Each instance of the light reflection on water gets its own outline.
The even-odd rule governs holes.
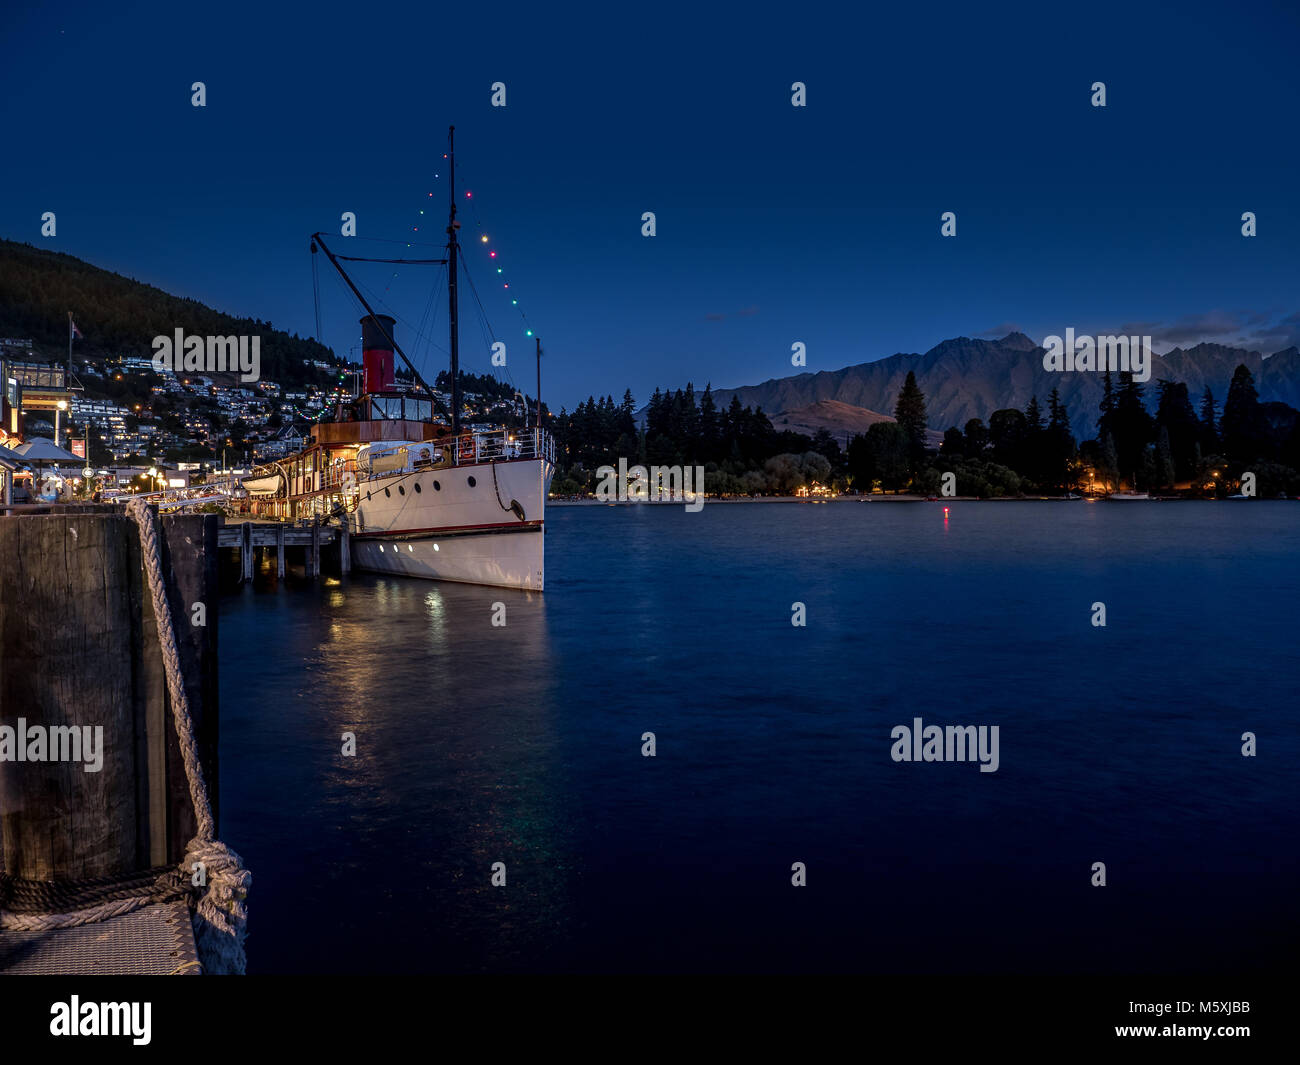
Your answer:
[[[562,783],[547,692],[549,651],[545,599],[498,590],[362,575],[325,589],[298,582],[242,590],[227,602],[223,642],[223,780],[228,792],[222,831],[257,841],[245,849],[260,856],[258,889],[265,954],[252,941],[253,969],[352,970],[509,967],[522,946],[542,951],[568,920],[563,861],[553,860],[565,821],[556,797]],[[324,928],[318,937],[293,922],[313,922],[340,922],[355,935],[340,946]],[[507,890],[489,888],[488,870],[495,861],[507,864]],[[506,603],[506,627],[490,626],[492,602]],[[355,734],[356,757],[342,756],[343,734]],[[528,913],[529,934],[519,935],[516,914]]]
[[[364,575],[316,585],[291,580],[277,590],[272,570],[222,604],[222,834],[254,870],[249,966],[258,971],[693,970],[1139,971],[1254,967],[1296,938],[1291,906],[1300,878],[1293,838],[1299,836],[1294,622],[1300,530],[1294,505],[954,504],[948,517],[926,504],[706,506],[698,516],[673,508],[556,508],[548,518],[546,595]],[[1002,768],[987,776],[969,766],[892,764],[889,729],[916,716],[930,723],[999,723]],[[1241,759],[1238,738],[1247,727],[1268,738],[1258,760]],[[1087,872],[1100,857],[1119,890],[1091,893]],[[809,888],[789,887],[792,861],[808,862]],[[1088,624],[1095,600],[1108,603],[1107,629]],[[658,758],[640,757],[644,731],[657,732]],[[490,866],[506,862],[507,888],[489,887]],[[807,604],[808,627],[790,626],[793,601]],[[339,755],[345,731],[357,736],[356,758]],[[496,601],[506,603],[507,626],[490,625]]]

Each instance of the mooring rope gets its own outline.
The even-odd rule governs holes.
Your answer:
[[[496,466],[496,462],[490,462],[493,476],[494,486],[494,492],[499,506],[504,512],[512,513],[521,521],[525,520],[525,513],[522,507],[517,500],[512,499],[510,506],[507,507],[501,500],[497,478]]]
[[[96,923],[157,903],[188,895],[200,863],[207,889],[198,900],[193,919],[196,946],[204,972],[213,974],[245,972],[246,896],[252,879],[238,855],[215,837],[215,825],[202,772],[162,569],[162,559],[154,515],[145,501],[134,498],[125,508],[138,527],[175,726],[197,825],[180,868],[154,869],[117,878],[101,878],[64,885],[0,876],[0,925],[1,929],[43,931]],[[93,895],[96,905],[69,907],[66,912],[36,912],[34,908],[75,901]]]

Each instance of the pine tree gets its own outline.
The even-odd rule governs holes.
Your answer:
[[[636,431],[635,408],[635,401],[630,389],[627,389],[619,408],[619,431],[624,434],[635,435]]]
[[[705,462],[715,461],[720,458],[719,445],[721,430],[721,421],[711,389],[711,384],[707,384],[700,402],[700,426],[701,460]]]
[[[924,396],[917,383],[914,372],[909,370],[897,400],[895,410],[895,420],[904,431],[908,440],[913,470],[924,454],[926,446],[927,417]]]
[[[1025,410],[1026,428],[1031,440],[1045,428],[1044,420],[1035,394],[1029,402]]]
[[[1103,378],[1103,396],[1099,404],[1098,439],[1107,434],[1113,434],[1113,424],[1115,405],[1115,397],[1112,380],[1108,370]]]
[[[1117,451],[1113,438],[1109,433],[1104,433],[1100,439],[1101,450],[1097,473],[1099,474],[1108,492],[1114,487],[1118,487],[1119,473],[1119,463]]]
[[[1258,458],[1264,445],[1264,426],[1253,376],[1244,365],[1239,365],[1234,373],[1225,401],[1220,426],[1224,450],[1230,458],[1246,461]]]
[[[1200,410],[1200,441],[1202,452],[1207,455],[1218,451],[1219,433],[1216,416],[1216,406],[1213,394],[1208,384],[1203,391]]]

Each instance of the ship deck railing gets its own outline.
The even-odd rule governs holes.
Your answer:
[[[540,458],[554,464],[556,455],[555,440],[549,433],[538,429],[505,429],[463,433],[459,438],[439,443],[428,441],[406,445],[406,461],[400,465],[387,462],[379,469],[350,460],[331,464],[323,473],[323,488],[350,488],[358,482],[405,473],[490,462]],[[380,457],[391,461],[395,452],[389,452]]]
[[[555,443],[550,434],[538,428],[493,430],[462,435],[456,442],[457,465],[481,462],[541,458],[551,462],[555,462]]]

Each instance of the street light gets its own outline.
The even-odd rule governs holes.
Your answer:
[[[67,410],[68,405],[66,400],[60,399],[56,405],[56,415],[54,431],[54,443],[57,448],[59,446],[60,426],[61,415],[63,411]]]

